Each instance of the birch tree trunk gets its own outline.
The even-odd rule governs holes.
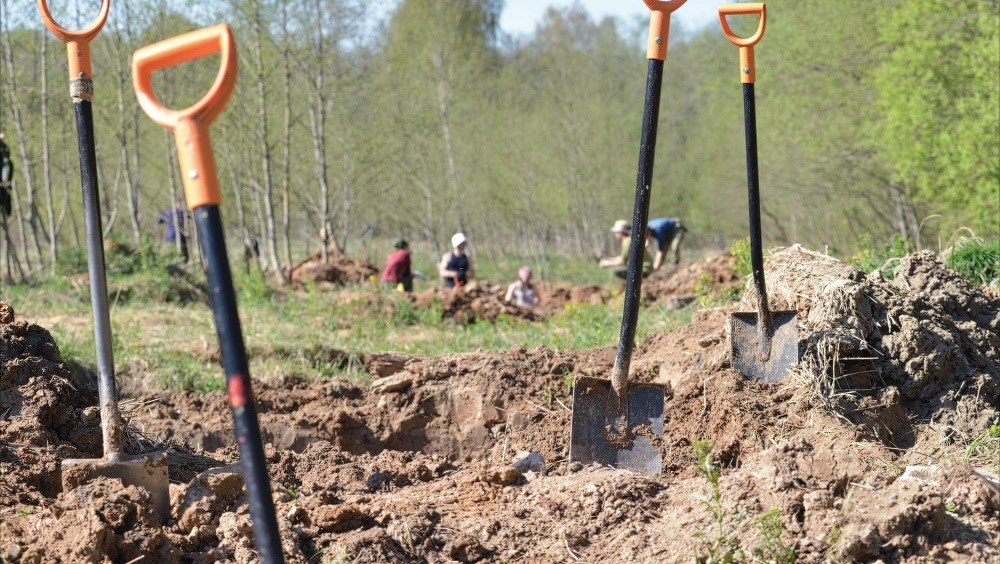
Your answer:
[[[28,227],[26,221],[22,208],[16,182],[11,182],[12,205],[13,211],[19,230],[19,242],[21,249],[21,255],[24,261],[24,268],[19,268],[22,277],[27,273],[32,272],[32,264],[29,253],[27,231]]]
[[[29,208],[33,203],[34,181],[32,171],[32,161],[29,157],[25,141],[27,139],[21,112],[21,105],[18,95],[18,86],[16,81],[8,18],[5,18],[4,24],[0,38],[0,47],[3,51],[9,97],[11,112],[19,142],[16,143],[21,161],[20,169],[24,175],[26,187],[25,191],[29,199]],[[31,211],[26,217],[21,208],[19,191],[15,189],[12,181],[12,202],[21,233],[21,240],[22,254],[27,270],[31,270],[31,260],[28,249],[28,235],[35,236],[34,227],[31,221]],[[38,249],[37,237],[34,245]],[[8,13],[5,4],[3,12]]]
[[[177,185],[178,176],[175,161],[175,152],[173,140],[168,130],[163,129],[164,139],[165,155],[167,163],[170,198],[170,209],[174,209],[179,208],[186,209],[186,205],[178,206],[176,202],[185,202],[186,198],[182,197]],[[175,239],[174,244],[175,252],[183,259],[183,251],[182,230],[187,228],[181,225],[181,220],[176,213],[172,213],[168,219],[173,222],[173,226],[175,230]],[[189,254],[192,246],[188,244]]]
[[[283,87],[284,106],[283,155],[282,202],[282,210],[281,227],[283,236],[282,240],[284,259],[290,270],[292,266],[290,224],[290,192],[291,128],[291,67],[292,63],[290,50],[291,40],[288,31],[288,0],[282,0],[282,61],[284,66]]]
[[[255,36],[255,41],[252,47],[256,74],[256,82],[259,106],[258,111],[258,119],[260,123],[260,143],[262,174],[263,206],[268,260],[277,281],[283,285],[287,283],[287,279],[281,267],[277,254],[275,216],[273,202],[273,191],[271,167],[272,158],[268,141],[267,107],[266,86],[263,57],[264,23],[259,4],[256,4],[253,25]]]
[[[48,34],[43,33],[41,39],[41,100],[42,150],[43,172],[48,225],[48,245],[50,268],[50,275],[56,275],[56,265],[58,233],[56,223],[52,187],[50,156],[50,148],[48,120],[48,94],[47,73],[48,65],[45,64],[47,57]]]
[[[444,147],[444,156],[446,167],[446,178],[449,189],[451,204],[455,210],[455,216],[457,220],[457,229],[465,232],[465,225],[463,195],[459,182],[451,136],[451,125],[449,115],[449,106],[451,95],[451,87],[448,70],[440,53],[436,52],[432,57],[432,64],[436,77],[436,85],[437,107]]]
[[[310,110],[310,125],[314,151],[315,167],[319,190],[321,254],[323,263],[329,263],[328,248],[332,235],[330,221],[330,202],[325,134],[326,124],[326,91],[324,66],[325,62],[325,40],[322,22],[322,10],[320,0],[314,0],[315,12],[314,16],[315,26],[314,30],[313,57],[314,68],[312,103]]]

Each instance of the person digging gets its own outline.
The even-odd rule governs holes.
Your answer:
[[[622,279],[627,279],[627,268],[624,267],[628,264],[631,239],[631,227],[626,220],[617,220],[612,227],[611,231],[615,238],[621,242],[621,253],[617,256],[600,258],[599,263],[600,268],[619,267],[614,271],[614,275]],[[644,279],[653,271],[653,260],[648,250],[648,231],[647,233],[647,247],[644,251],[642,275]]]
[[[465,286],[469,279],[474,278],[474,270],[471,258],[466,252],[467,244],[467,239],[463,233],[459,232],[453,235],[451,239],[453,250],[443,255],[439,264],[439,274],[445,287]]]
[[[411,259],[408,242],[404,239],[399,239],[395,243],[396,250],[391,253],[387,259],[386,265],[380,276],[380,280],[389,287],[398,289],[402,287],[402,291],[409,293],[413,291],[413,280],[414,274],[411,269]]]
[[[684,234],[687,230],[678,218],[656,218],[649,221],[647,225],[649,237],[656,242],[656,251],[653,262],[653,271],[659,270],[663,263],[665,257],[668,253],[672,255],[671,260],[671,265],[678,265],[680,258],[679,248]]]

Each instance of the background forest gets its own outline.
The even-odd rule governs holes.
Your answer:
[[[105,230],[111,236],[137,245],[157,235],[157,218],[181,192],[173,138],[140,112],[130,82],[130,58],[138,47],[209,24],[227,22],[237,37],[241,69],[234,97],[212,129],[230,243],[259,240],[263,267],[273,273],[328,245],[381,257],[389,245],[368,249],[360,241],[401,236],[439,257],[453,231],[464,230],[479,256],[560,254],[592,258],[612,249],[607,227],[618,217],[631,217],[645,79],[646,21],[593,21],[578,7],[549,12],[531,36],[506,37],[498,27],[503,0],[403,0],[387,14],[381,2],[365,0],[233,0],[210,2],[119,0],[92,47],[95,86],[94,109]],[[756,96],[765,245],[799,243],[843,256],[855,252],[860,237],[886,240],[897,234],[917,247],[940,248],[962,227],[990,240],[997,237],[1000,223],[1000,3],[996,0],[843,0],[769,0],[766,36],[756,49]],[[83,227],[73,109],[67,92],[65,47],[42,27],[34,0],[0,0],[0,124],[17,167],[4,278],[58,271],[59,256],[81,252]],[[737,51],[715,24],[699,31],[674,25],[665,69],[651,215],[683,217],[696,246],[725,248],[748,233],[742,104]],[[169,107],[185,107],[204,95],[215,76],[219,59],[210,57],[154,75],[155,92]],[[83,27],[98,13],[99,0],[51,3],[54,17],[66,27]]]

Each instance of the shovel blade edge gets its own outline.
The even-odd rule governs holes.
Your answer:
[[[118,478],[125,485],[145,488],[148,492],[154,508],[165,524],[170,517],[169,477],[167,456],[163,451],[139,456],[122,456],[113,460],[105,458],[99,459],[63,459],[61,465],[61,481],[64,491],[68,491],[93,480],[98,477]]]
[[[585,464],[597,463],[604,466],[628,470],[648,475],[660,474],[662,469],[659,445],[662,439],[665,394],[663,386],[654,384],[629,384],[627,395],[627,424],[632,436],[626,447],[612,445],[605,439],[611,384],[609,380],[587,377],[577,377],[574,382],[571,432],[570,461]]]
[[[730,317],[731,341],[731,366],[748,379],[768,383],[783,379],[792,365],[798,364],[799,358],[796,318],[796,311],[774,311],[772,315],[772,330],[770,353],[766,361],[760,358],[760,340],[758,332],[758,314],[754,312],[733,312]]]

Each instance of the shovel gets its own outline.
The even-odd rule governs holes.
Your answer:
[[[165,522],[169,517],[169,484],[166,454],[162,452],[133,457],[124,455],[122,444],[122,423],[117,400],[103,244],[103,231],[100,210],[100,198],[97,178],[92,106],[93,86],[89,44],[102,28],[108,15],[110,0],[103,0],[98,16],[87,28],[77,31],[65,30],[54,21],[44,0],[37,0],[44,24],[54,35],[67,44],[71,96],[74,102],[80,163],[91,298],[98,370],[98,382],[104,457],[100,459],[67,459],[62,461],[62,482],[65,490],[100,476],[119,478],[125,485],[143,486],[149,493],[155,508]]]
[[[184,34],[141,48],[134,53],[132,64],[133,85],[140,106],[154,122],[174,132],[187,205],[193,211],[206,272],[237,441],[239,446],[242,471],[246,486],[256,545],[261,561],[268,564],[284,562],[255,402],[253,396],[246,352],[237,307],[235,292],[228,260],[220,211],[221,197],[209,134],[209,126],[224,108],[234,90],[238,68],[235,41],[228,25],[220,24]],[[208,93],[194,105],[184,110],[170,110],[158,101],[152,91],[151,72],[216,53],[221,53],[221,67]]]
[[[586,464],[593,463],[648,474],[660,474],[662,470],[659,443],[663,433],[664,387],[653,384],[628,384],[628,374],[640,304],[643,258],[646,239],[650,189],[653,167],[663,66],[666,56],[670,17],[687,0],[643,0],[652,11],[647,48],[648,70],[635,199],[627,274],[623,316],[616,358],[610,381],[588,377],[577,377],[574,382],[571,433],[570,460]]]
[[[758,312],[735,312],[730,316],[731,339],[731,365],[747,378],[767,383],[784,379],[790,366],[798,362],[798,343],[795,311],[769,311],[763,266],[756,131],[754,84],[755,76],[753,46],[760,41],[765,29],[765,3],[722,4],[718,10],[724,33],[731,42],[740,48],[740,63],[744,105],[752,272],[758,306]],[[760,15],[758,30],[750,38],[742,38],[732,33],[726,18],[730,15]]]

